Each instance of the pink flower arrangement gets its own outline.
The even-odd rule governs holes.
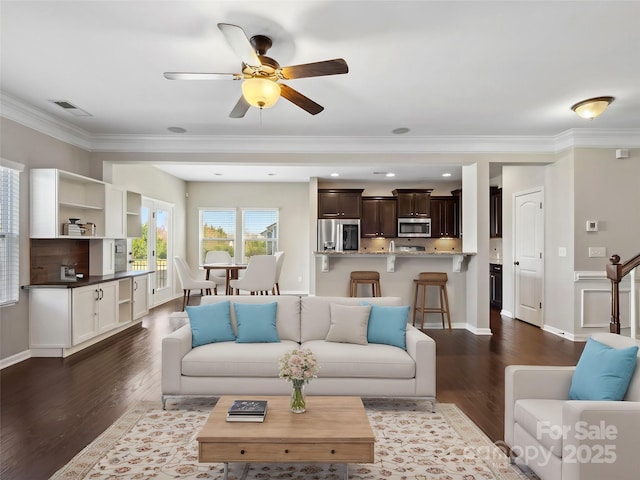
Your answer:
[[[295,383],[308,383],[311,379],[316,378],[319,368],[315,355],[309,349],[293,349],[282,356],[279,361],[279,377]]]

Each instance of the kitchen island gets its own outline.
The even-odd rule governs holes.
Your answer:
[[[315,294],[323,296],[347,296],[349,292],[349,284],[350,272],[358,270],[376,271],[380,273],[381,291],[383,296],[397,296],[402,298],[404,304],[413,306],[415,292],[414,279],[418,278],[419,272],[445,272],[448,276],[447,288],[449,299],[452,324],[454,328],[466,328],[466,268],[467,258],[476,254],[457,251],[428,251],[375,251],[367,250],[356,252],[314,251],[316,263]],[[424,328],[442,328],[440,314],[427,314]],[[429,289],[427,297],[428,305],[436,305],[438,301],[438,289]],[[361,296],[371,295],[370,290],[362,286],[359,292]],[[414,313],[412,307],[410,315]]]

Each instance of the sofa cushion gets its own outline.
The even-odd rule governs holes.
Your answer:
[[[228,301],[216,304],[196,306],[187,306],[185,309],[188,316],[192,334],[192,347],[196,347],[202,345],[215,342],[221,342],[232,341],[236,338],[231,324],[230,305]]]
[[[302,348],[309,348],[316,356],[320,368],[318,378],[380,378],[411,379],[415,377],[415,363],[405,350],[387,345],[372,344],[364,345],[328,342],[324,340],[314,340],[302,343]]]
[[[406,331],[410,307],[408,306],[388,306],[372,305],[369,319],[368,328],[367,339],[369,343],[385,344],[395,346],[406,350]]]
[[[238,333],[236,342],[241,343],[267,343],[280,342],[277,331],[276,324],[276,319],[277,303],[275,302],[260,305],[256,304],[246,304],[235,302],[234,309],[236,314],[237,328]]]
[[[640,346],[640,340],[633,339],[625,336],[606,332],[601,332],[597,333],[594,333],[590,336],[595,340],[617,349],[626,348],[632,346]],[[640,401],[640,366],[640,349],[638,352],[636,363],[636,368],[629,384],[624,400],[627,401]]]
[[[286,352],[298,347],[298,343],[285,340],[278,343],[262,343],[258,344],[227,342],[204,345],[191,350],[183,357],[181,365],[183,375],[203,377],[266,377],[277,378],[279,374],[279,360]]]
[[[276,323],[279,339],[300,342],[300,297],[291,295],[273,296],[256,295],[228,296],[222,296],[210,295],[202,298],[201,304],[216,303],[223,301],[230,301],[232,306],[237,302],[247,304],[261,304],[277,302]],[[232,325],[237,333],[237,325],[235,313],[235,309],[231,308]]]
[[[523,399],[515,401],[514,414],[514,421],[555,455],[561,458],[562,454],[563,444],[562,410],[565,400],[535,399]]]
[[[569,398],[573,400],[609,400],[620,401],[624,398],[636,366],[638,346],[617,349],[604,344],[589,337],[576,367],[572,379],[569,394]]]
[[[325,341],[333,342],[359,344],[362,345],[367,345],[367,331],[371,306],[348,306],[336,304],[330,304],[330,327]]]
[[[351,305],[359,305],[363,298],[347,297],[332,297],[310,296],[301,298],[301,311],[300,315],[301,333],[301,342],[313,340],[325,340],[330,326],[330,304]],[[399,297],[377,297],[366,299],[372,305],[402,305],[402,299]]]

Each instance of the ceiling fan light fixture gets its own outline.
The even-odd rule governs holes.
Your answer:
[[[597,97],[578,102],[570,108],[579,116],[586,119],[592,119],[597,117],[604,112],[609,105],[614,101],[614,97],[608,96],[601,97]]]
[[[269,108],[276,104],[276,103],[280,97],[280,87],[275,81],[265,78],[254,77],[245,80],[242,85],[242,90],[245,100],[251,105],[258,108]]]

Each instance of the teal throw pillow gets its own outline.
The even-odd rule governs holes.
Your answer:
[[[238,343],[269,343],[280,342],[276,326],[276,320],[277,302],[265,304],[250,304],[234,303],[238,334],[236,341]]]
[[[367,339],[369,343],[384,344],[398,347],[406,350],[406,331],[410,307],[408,306],[388,306],[372,305],[368,324]],[[368,302],[362,302],[363,306]]]
[[[582,353],[572,377],[569,398],[573,400],[610,400],[619,401],[623,400],[636,366],[638,346],[634,346],[621,349],[616,349],[595,340],[589,338]]]
[[[234,341],[236,337],[232,329],[230,313],[230,301],[225,301],[219,303],[196,306],[187,306],[185,309],[188,315],[192,333],[192,347],[195,347],[216,342]]]

